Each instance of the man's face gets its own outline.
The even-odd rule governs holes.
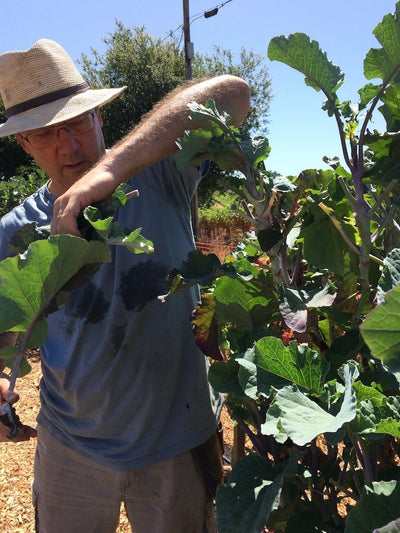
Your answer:
[[[101,158],[105,150],[104,140],[101,128],[103,124],[100,112],[97,108],[93,113],[94,127],[85,133],[72,133],[68,128],[69,121],[64,122],[65,127],[50,126],[42,129],[24,132],[16,135],[18,141],[26,152],[32,156],[40,167],[44,170],[51,180],[50,189],[54,195],[60,196]],[[45,133],[52,128],[57,128],[56,143],[43,148],[35,148],[25,137],[33,133]]]

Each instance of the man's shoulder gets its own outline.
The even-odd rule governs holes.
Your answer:
[[[0,234],[3,240],[8,242],[15,231],[26,224],[34,222],[40,225],[44,225],[50,222],[52,211],[52,207],[54,199],[48,192],[46,186],[43,186],[27,198],[19,205],[15,207],[1,218],[0,225]]]

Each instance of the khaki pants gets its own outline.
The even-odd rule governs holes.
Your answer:
[[[205,486],[196,459],[191,451],[151,466],[127,472],[121,472],[98,464],[83,457],[54,439],[43,427],[39,427],[37,448],[35,460],[35,479],[33,489],[33,501],[36,513],[36,533],[114,533],[119,523],[120,506],[123,501],[133,533],[216,533],[215,519],[213,505]]]

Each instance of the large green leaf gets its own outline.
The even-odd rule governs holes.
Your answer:
[[[231,393],[238,397],[245,397],[244,393],[238,379],[239,366],[237,362],[233,360],[229,360],[225,362],[214,362],[209,369],[209,375],[208,375],[210,383],[216,391],[223,393]]]
[[[367,79],[381,78],[382,80],[386,80],[400,69],[400,27],[399,12],[400,8],[397,3],[395,14],[388,14],[384,16],[382,22],[377,25],[373,32],[382,46],[382,49],[371,49],[366,56],[364,63],[364,74]]]
[[[345,272],[345,255],[349,250],[348,246],[328,217],[323,217],[322,214],[315,218],[314,222],[302,228],[301,235],[304,240],[304,258],[311,264],[322,269],[326,269],[339,275],[343,276]],[[354,228],[348,224],[342,223],[342,226],[350,238],[354,238]],[[314,245],[318,241],[318,246]]]
[[[270,60],[278,60],[301,72],[305,75],[305,83],[317,90],[322,90],[330,98],[334,99],[336,91],[343,82],[344,76],[339,67],[333,65],[327,58],[326,53],[320,49],[318,42],[310,40],[308,36],[302,33],[295,33],[288,37],[280,36],[273,38],[270,42],[268,50],[268,56]]]
[[[216,500],[218,527],[219,533],[259,533],[267,523],[268,518],[272,511],[278,508],[283,484],[285,477],[295,475],[297,471],[297,463],[298,457],[293,453],[283,468],[272,467],[270,462],[265,458],[253,455],[246,456],[236,463],[225,486],[219,486],[217,491]]]
[[[237,358],[235,361],[239,364],[238,381],[245,394],[254,400],[258,400],[261,394],[266,397],[270,396],[274,389],[278,389],[282,388],[288,384],[288,381],[278,375],[266,371],[255,364],[252,360],[254,357],[254,351],[249,349],[246,353],[244,358]]]
[[[89,242],[83,239],[69,235],[57,235],[45,240],[36,241],[31,244],[25,253],[3,260],[0,264],[0,332],[13,331],[24,332],[32,329],[30,347],[36,347],[46,339],[47,329],[43,315],[56,305],[54,299],[71,279],[75,278],[73,286],[78,286],[79,282],[76,277],[83,267],[88,264],[93,264],[97,265],[110,260],[110,252],[108,247],[102,243],[97,241]]]
[[[50,225],[44,226],[37,226],[35,222],[26,224],[15,231],[11,238],[9,244],[9,248],[17,254],[22,253],[26,250],[31,243],[37,240],[41,240],[49,238],[50,233]]]
[[[188,165],[197,154],[203,152],[212,139],[213,137],[211,130],[198,129],[200,130],[194,130],[186,131],[183,137],[178,140],[177,144],[179,148],[175,155],[174,161],[178,171],[182,172],[187,164]]]
[[[299,345],[295,342],[291,342],[288,347],[284,346],[280,339],[272,337],[266,337],[256,342],[253,348],[246,353],[245,360],[237,357],[236,361],[245,367],[247,362],[251,361],[255,366],[260,368],[269,374],[269,384],[265,375],[264,376],[264,386],[268,383],[268,385],[277,387],[278,383],[293,383],[304,389],[314,393],[322,393],[329,364],[324,357],[317,352],[309,348],[305,345]],[[258,392],[268,392],[262,387],[258,386]]]
[[[175,162],[178,171],[182,171],[187,164],[194,166],[208,159],[214,161],[221,170],[230,171],[240,170],[245,173],[248,166],[237,136],[239,130],[233,126],[229,126],[230,116],[225,112],[220,113],[217,109],[213,100],[209,100],[203,105],[195,102],[189,103],[188,107],[191,111],[190,118],[195,121],[208,122],[208,129],[198,129],[186,130],[183,137],[177,140],[177,145],[180,150],[176,153]],[[266,158],[269,152],[268,141],[264,140],[254,143],[249,139],[249,145],[245,144],[243,148],[250,149],[249,155],[255,151],[251,156],[250,166],[253,159],[258,160]]]
[[[216,302],[216,313],[219,324],[225,322],[234,324],[239,332],[250,331],[257,327],[261,327],[271,322],[272,316],[276,311],[275,301],[272,292],[268,287],[263,285],[262,281],[259,282],[254,278],[247,280],[242,277],[234,279],[225,276],[217,281],[214,293]]]
[[[344,533],[370,533],[377,528],[385,526],[392,520],[398,520],[400,513],[400,481],[395,481],[385,482],[372,482],[371,486],[365,485],[360,499],[354,508],[350,511],[347,519]]]
[[[252,167],[256,169],[260,162],[264,161],[268,156],[271,150],[269,143],[267,138],[263,137],[257,137],[255,138],[245,139],[240,142],[240,145],[248,161]]]
[[[234,278],[237,276],[236,270],[232,265],[226,264],[222,264],[215,254],[204,254],[199,250],[194,250],[188,253],[187,258],[178,269],[173,269],[168,275],[166,282],[168,293],[162,296],[161,299],[165,300],[170,298],[175,293],[193,286],[200,285],[209,285],[214,279],[224,275]]]
[[[149,254],[154,252],[153,243],[141,235],[141,227],[133,231],[124,227],[120,222],[114,220],[113,216],[103,218],[103,214],[100,209],[92,206],[87,206],[82,214],[108,246],[109,245],[117,245],[124,246],[132,252],[136,254],[145,253]]]
[[[387,122],[387,128],[396,128],[396,133],[389,132],[379,133],[375,130],[373,134],[366,135],[364,139],[366,145],[374,152],[376,161],[373,165],[366,169],[364,176],[365,181],[375,184],[389,185],[392,180],[397,180],[399,174],[400,136],[397,132],[400,127],[400,112],[398,107],[395,111],[393,104],[389,113],[387,105],[378,108],[384,115]],[[399,91],[397,87],[396,93]]]
[[[202,121],[209,120],[214,126],[219,128],[215,133],[219,134],[223,131],[228,129],[231,118],[229,114],[225,111],[219,112],[217,108],[214,100],[210,99],[203,105],[196,102],[192,102],[188,104],[188,107],[191,111],[190,119],[194,121]]]
[[[367,317],[364,322],[360,327],[361,334],[375,357],[384,361],[393,373],[400,371],[400,286],[397,287],[385,295],[385,302],[377,306]]]
[[[385,91],[384,95],[380,98],[383,105],[379,107],[379,110],[382,114],[385,119],[386,123],[386,132],[398,132],[400,129],[400,99],[399,88],[398,84],[392,83]],[[393,135],[398,142],[398,135],[396,138],[396,133],[393,133]]]
[[[346,423],[354,419],[356,415],[356,396],[352,384],[353,375],[349,364],[344,366],[345,390],[341,407],[338,413],[334,415],[322,409],[319,405],[304,394],[295,386],[288,386],[278,391],[275,398],[267,414],[266,420],[262,427],[262,432],[267,435],[272,435],[279,441],[284,442],[288,436],[294,443],[302,446],[310,442],[322,433],[334,433]]]
[[[331,366],[328,376],[329,379],[335,379],[337,374],[337,370],[350,359],[355,359],[364,347],[364,342],[361,336],[358,328],[348,331],[334,340],[325,355]]]

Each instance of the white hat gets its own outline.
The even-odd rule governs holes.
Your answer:
[[[94,108],[99,107],[111,101],[124,91],[126,87],[103,89],[91,89],[89,85],[83,78],[69,56],[59,44],[51,40],[41,38],[29,50],[8,52],[0,55],[0,92],[6,112],[7,121],[0,125],[0,137],[56,124],[70,119]]]

